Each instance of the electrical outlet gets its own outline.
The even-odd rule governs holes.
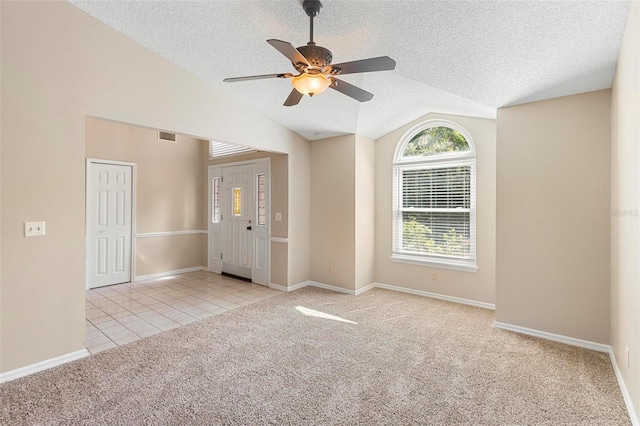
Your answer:
[[[626,365],[628,369],[630,366],[630,351],[628,347],[625,347],[626,353]]]
[[[280,213],[275,213],[275,221],[281,221],[282,219],[282,214]]]
[[[24,222],[24,231],[25,237],[41,236],[45,236],[45,222],[44,221],[40,222]]]
[[[433,281],[437,281],[438,279],[438,274],[437,272],[433,272],[432,275],[432,279]]]

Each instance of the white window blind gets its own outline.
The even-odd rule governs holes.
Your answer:
[[[448,165],[430,165],[417,168],[399,168],[396,216],[396,222],[401,227],[396,234],[396,252],[441,257],[450,257],[460,259],[473,259],[474,251],[471,243],[474,238],[471,218],[475,216],[474,165],[472,161]]]
[[[237,145],[230,144],[223,142],[211,140],[209,143],[209,157],[210,159],[235,155],[256,152],[257,150],[253,148]]]

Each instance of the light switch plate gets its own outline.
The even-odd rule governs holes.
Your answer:
[[[25,237],[40,236],[45,236],[45,221],[39,222],[24,222],[24,229]]]
[[[282,214],[280,213],[275,213],[275,221],[281,221],[282,219]]]

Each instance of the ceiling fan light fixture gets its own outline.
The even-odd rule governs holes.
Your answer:
[[[291,82],[295,89],[302,94],[307,95],[311,97],[322,93],[332,84],[331,80],[321,73],[315,74],[304,73],[300,75],[292,78]]]

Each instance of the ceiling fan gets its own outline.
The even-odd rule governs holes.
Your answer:
[[[293,106],[298,104],[304,95],[313,96],[321,93],[330,88],[361,102],[372,100],[373,94],[337,78],[338,75],[390,70],[395,68],[396,62],[387,56],[366,59],[331,65],[332,55],[330,50],[315,44],[313,40],[313,18],[319,14],[322,5],[319,0],[304,0],[302,7],[310,18],[310,40],[307,45],[296,48],[290,43],[274,39],[266,40],[272,46],[289,59],[298,74],[285,73],[250,76],[224,79],[224,82],[235,82],[251,80],[274,78],[290,78],[294,88],[285,102],[283,106]]]

